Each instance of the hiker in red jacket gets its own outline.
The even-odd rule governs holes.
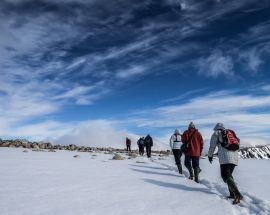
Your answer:
[[[190,122],[188,129],[183,133],[182,138],[182,142],[188,145],[187,149],[185,153],[185,165],[188,170],[190,175],[189,179],[193,180],[193,179],[195,175],[195,180],[198,184],[199,180],[199,177],[198,177],[201,170],[199,166],[199,160],[202,152],[203,146],[203,139],[200,133],[195,127],[194,123]]]

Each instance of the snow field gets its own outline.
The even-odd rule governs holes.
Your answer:
[[[158,215],[183,214],[221,214],[259,214],[263,215],[270,214],[269,199],[269,186],[264,187],[270,179],[269,163],[252,160],[241,160],[242,167],[236,169],[235,176],[246,199],[238,206],[233,206],[230,201],[223,199],[227,194],[227,188],[220,178],[217,159],[211,167],[206,160],[202,160],[201,165],[203,171],[201,175],[202,185],[189,180],[185,176],[181,176],[176,172],[172,156],[164,160],[159,160],[154,155],[152,160],[142,157],[120,161],[111,160],[112,156],[101,153],[83,153],[66,151],[48,152],[34,152],[22,153],[23,149],[0,148],[0,215],[34,215],[38,214],[55,215],[61,214],[74,215],[102,215],[107,214],[111,215],[134,214]],[[244,169],[248,166],[255,173],[247,174]],[[259,180],[258,187],[254,186],[254,180]],[[258,179],[264,174],[264,182]],[[79,154],[80,158],[73,158],[75,154]],[[267,173],[261,170],[268,167]],[[252,189],[246,189],[252,184]]]

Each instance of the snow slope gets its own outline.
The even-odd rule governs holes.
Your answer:
[[[226,187],[220,179],[217,160],[211,166],[206,160],[202,160],[202,184],[197,184],[183,176],[179,176],[175,169],[172,157],[159,161],[157,156],[153,156],[153,161],[142,157],[120,161],[111,160],[112,155],[100,153],[83,153],[66,151],[48,152],[34,152],[22,153],[23,149],[0,148],[0,215],[33,215],[37,214],[56,215],[60,214],[71,215],[91,214],[96,215],[113,214],[117,215],[126,214],[132,215],[143,214],[149,215],[191,214],[209,215],[213,214],[257,214],[266,215],[270,214],[270,192],[268,184],[270,177],[270,166],[267,160],[241,160],[241,168],[237,168],[235,176],[245,196],[245,201],[239,206],[234,206],[222,197],[226,194]],[[76,153],[81,158],[73,158]]]

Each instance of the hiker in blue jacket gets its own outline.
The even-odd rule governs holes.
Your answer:
[[[139,153],[142,157],[144,154],[144,137],[140,137],[138,141],[137,140],[137,144],[139,148]]]

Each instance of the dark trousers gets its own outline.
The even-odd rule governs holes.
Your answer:
[[[232,174],[236,165],[234,164],[221,164],[220,167],[221,172],[221,176],[224,182],[227,183],[228,178],[231,178],[229,177],[233,178]]]
[[[181,164],[181,160],[182,152],[180,149],[173,149],[172,151],[173,153],[176,165],[177,165]]]
[[[131,149],[131,145],[126,145],[127,149],[127,151],[129,151],[130,153]]]
[[[151,157],[151,146],[146,146],[146,151],[148,159],[149,158]]]
[[[199,158],[201,158],[197,156],[193,156],[185,155],[185,159],[184,163],[187,168],[189,169],[189,168],[193,167],[193,169],[201,168],[199,166]]]
[[[142,155],[144,154],[144,145],[140,144],[138,145],[139,149],[139,154]]]

